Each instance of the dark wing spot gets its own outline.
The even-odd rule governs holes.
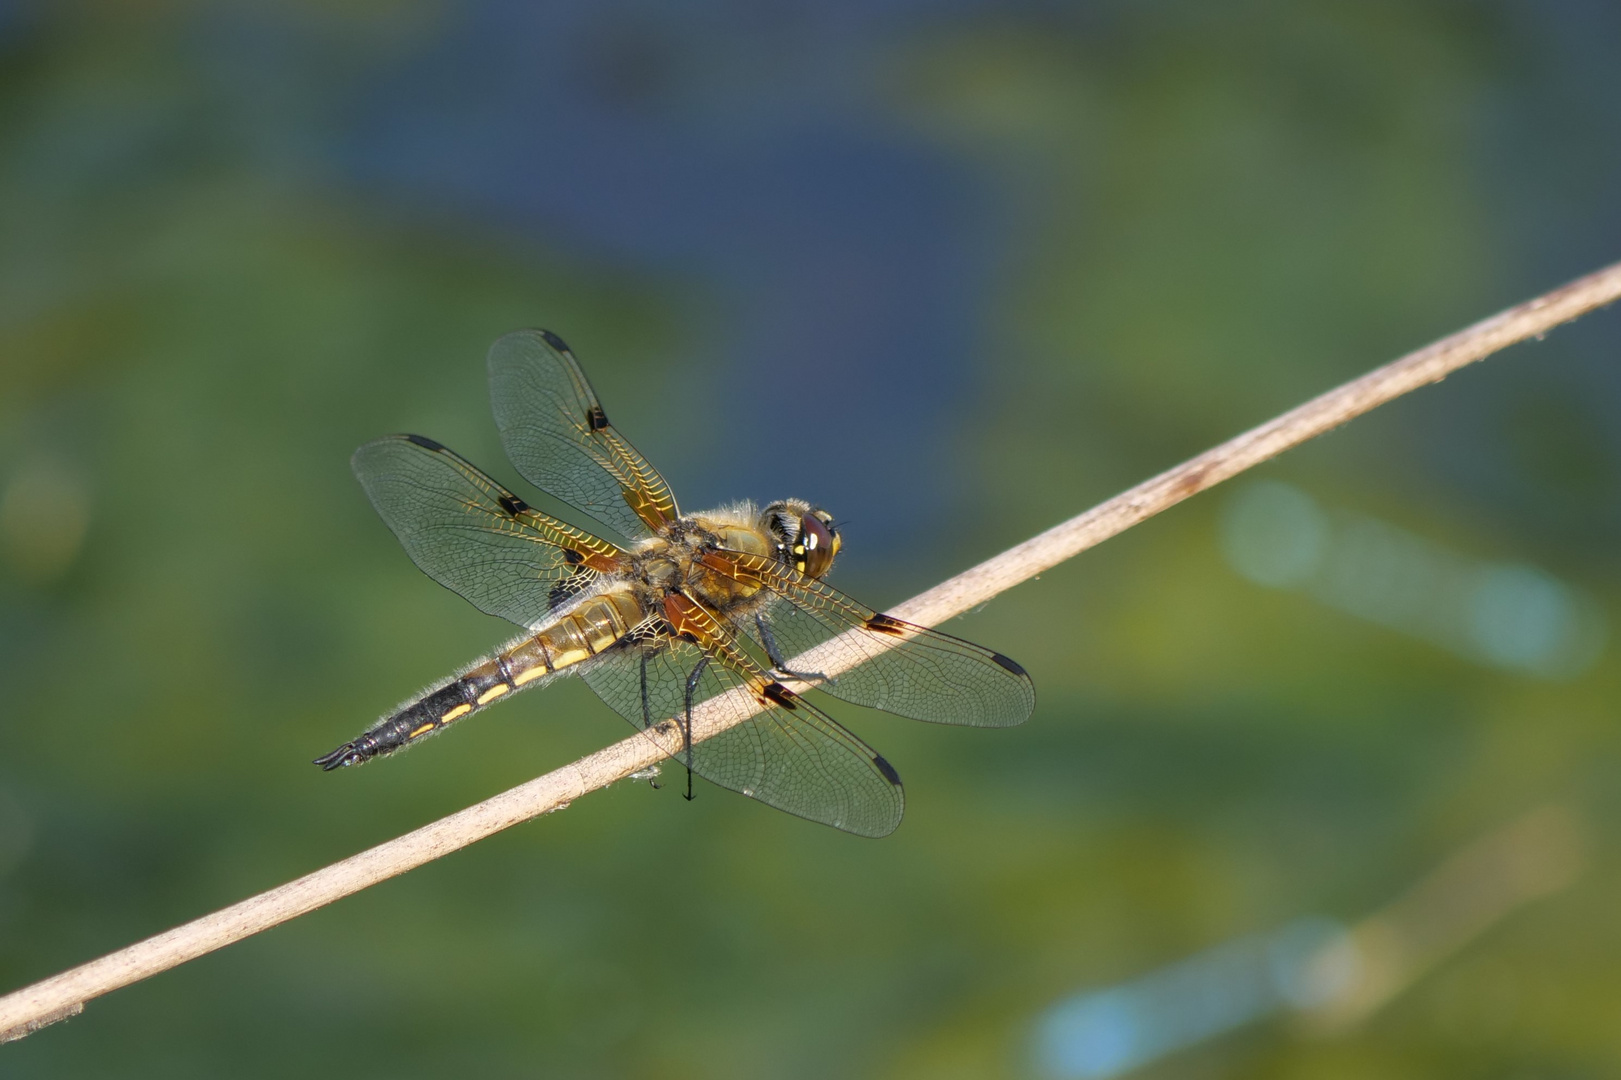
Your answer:
[[[776,681],[766,685],[762,692],[771,702],[786,709],[791,710],[797,709],[798,705],[797,696]]]
[[[893,785],[897,787],[901,787],[901,780],[896,771],[890,763],[880,755],[875,754],[872,760],[884,777]]]
[[[504,493],[498,497],[498,501],[503,510],[510,516],[516,517],[520,513],[530,509],[527,504],[515,496],[508,493]]]
[[[1003,668],[1017,676],[1028,677],[1026,670],[1009,658],[1001,654],[992,652],[991,656],[992,660]]]
[[[906,629],[906,624],[881,613],[876,613],[864,623],[866,628],[875,632],[899,636],[905,635]]]
[[[571,565],[577,565],[585,561],[585,555],[579,551],[571,548],[562,548],[562,554],[565,562]]]
[[[568,345],[556,334],[548,330],[542,329],[537,331],[548,344],[559,352],[568,353],[570,350]]]
[[[407,441],[431,451],[438,452],[445,450],[444,446],[436,441],[421,435],[412,434],[408,434],[404,436]]]
[[[598,404],[591,407],[587,414],[587,420],[589,428],[593,432],[602,430],[610,426],[609,421],[602,407]]]

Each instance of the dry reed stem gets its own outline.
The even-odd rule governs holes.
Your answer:
[[[944,582],[891,610],[901,618],[931,626],[964,612],[1193,495],[1370,410],[1504,348],[1621,298],[1620,262],[1502,312],[1328,392]],[[502,794],[296,880],[0,998],[0,1042],[23,1037],[45,1024],[76,1013],[84,1002],[270,928],[466,846],[513,825],[552,811],[668,756],[645,734],[637,734]],[[694,719],[694,737],[703,739],[745,718],[719,706]],[[812,652],[791,662],[797,669],[837,673]]]

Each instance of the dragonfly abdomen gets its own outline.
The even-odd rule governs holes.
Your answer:
[[[642,609],[634,595],[627,591],[613,591],[594,596],[576,606],[567,614],[514,643],[495,656],[482,661],[378,721],[362,735],[314,761],[326,770],[357,764],[404,747],[517,691],[539,683],[609,649],[642,620]]]

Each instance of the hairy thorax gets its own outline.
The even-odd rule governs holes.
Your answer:
[[[781,558],[770,536],[758,526],[756,510],[747,505],[680,517],[666,525],[657,535],[643,542],[631,555],[629,577],[645,609],[655,610],[671,591],[680,591],[716,611],[735,618],[753,607],[760,597],[761,588],[707,568],[702,561],[705,555],[721,549]]]

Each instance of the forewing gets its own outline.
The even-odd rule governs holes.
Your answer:
[[[520,330],[498,338],[488,354],[492,406],[506,452],[518,471],[535,486],[583,511],[628,538],[642,538],[679,514],[667,483],[611,425],[592,388],[565,343],[547,330]]]
[[[824,582],[806,577],[770,558],[720,551],[705,561],[712,568],[763,586],[773,594],[771,602],[755,614],[739,617],[741,628],[763,646],[769,633],[780,659],[793,665],[795,657],[821,646],[822,665],[840,669],[830,679],[813,681],[816,688],[848,702],[923,721],[978,727],[1003,727],[1021,724],[1034,709],[1034,691],[1031,679],[1019,665],[1003,655],[961,639],[877,613]]]
[[[554,607],[590,587],[600,573],[615,570],[620,550],[615,545],[534,510],[457,454],[423,436],[401,435],[378,439],[357,449],[351,465],[375,508],[419,568],[484,611],[527,627],[542,621]]]
[[[710,701],[742,686],[750,693],[728,696],[733,713],[757,713],[736,726],[691,747],[690,767],[700,777],[789,813],[859,835],[877,837],[892,833],[902,817],[904,798],[898,775],[874,750],[808,702],[761,675],[756,676],[713,653],[694,689],[694,702]],[[666,637],[626,640],[585,667],[583,677],[600,698],[639,728],[675,721],[658,738],[678,763],[687,764],[679,733],[689,676],[706,652],[697,645]]]

